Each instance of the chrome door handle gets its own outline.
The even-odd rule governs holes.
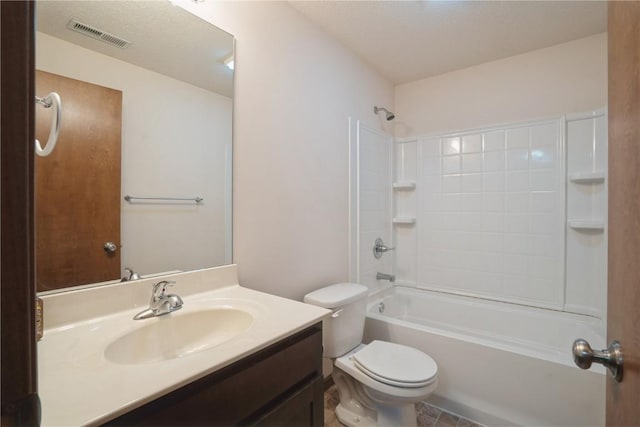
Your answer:
[[[374,258],[379,259],[385,252],[396,249],[394,248],[396,247],[388,247],[386,246],[381,238],[377,238],[375,241],[373,249]]]
[[[585,339],[576,339],[573,344],[573,358],[577,366],[583,369],[589,369],[593,362],[601,364],[608,368],[616,381],[621,382],[623,377],[623,357],[620,343],[617,341],[613,341],[609,344],[608,348],[601,351],[593,350]]]
[[[112,242],[106,242],[103,247],[104,251],[109,254],[112,254],[116,252],[117,250],[117,245]]]

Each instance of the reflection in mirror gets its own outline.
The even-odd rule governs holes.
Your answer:
[[[36,74],[36,95],[42,97],[51,92],[57,92],[62,100],[62,123],[57,145],[49,157],[37,157],[35,190],[36,208],[36,277],[38,292],[81,285],[109,283],[133,276],[124,267],[143,277],[169,272],[184,271],[231,263],[231,175],[233,71],[234,40],[232,36],[169,2],[105,1],[43,1],[37,3]],[[54,109],[37,106],[36,111],[36,139],[47,141]]]

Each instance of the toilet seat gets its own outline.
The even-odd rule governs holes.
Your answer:
[[[388,342],[376,340],[351,355],[353,363],[361,372],[374,379],[388,385],[399,387],[422,387],[432,383],[437,375],[437,365],[432,358],[415,348]]]

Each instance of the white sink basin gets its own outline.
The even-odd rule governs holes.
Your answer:
[[[153,363],[182,357],[211,348],[230,340],[248,329],[252,325],[254,319],[252,315],[246,311],[233,308],[217,308],[183,313],[179,312],[139,321],[144,325],[116,339],[107,346],[104,353],[107,360],[114,363],[129,365]]]

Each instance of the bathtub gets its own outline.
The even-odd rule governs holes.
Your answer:
[[[570,345],[578,336],[587,339],[594,348],[606,348],[603,321],[591,317],[400,286],[393,286],[371,297],[368,306],[364,342],[380,339],[407,345],[420,349],[435,359],[439,368],[439,386],[429,402],[446,410],[488,425],[557,426],[601,426],[605,424],[605,371],[599,365],[585,372],[573,364]]]

